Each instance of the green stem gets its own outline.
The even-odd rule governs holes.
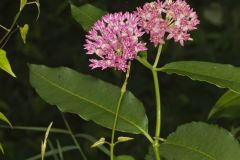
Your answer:
[[[9,29],[1,39],[0,42],[1,45],[8,36],[14,27],[17,22],[18,18],[20,17],[21,13],[22,10],[18,12],[14,19],[12,24],[11,25]]]
[[[116,111],[115,119],[114,122],[112,130],[111,140],[110,147],[110,159],[113,160],[114,160],[114,152],[115,142],[114,140],[115,136],[115,132],[117,124],[118,118],[119,113],[122,100],[125,93],[126,92],[127,82],[130,75],[131,62],[129,62],[127,71],[126,75],[125,80],[122,86],[120,95],[117,106]]]
[[[19,28],[16,28],[11,32],[10,33],[7,37],[4,42],[1,46],[1,48],[5,48],[4,47],[7,43],[11,37],[18,29]]]
[[[161,54],[162,50],[162,45],[159,45],[157,54],[153,67],[156,68],[158,64]]]
[[[0,23],[0,28],[2,28],[4,30],[8,32],[10,30],[8,29],[2,25]]]
[[[68,123],[63,113],[62,112],[62,116],[65,124],[73,140],[73,141],[78,149],[80,153],[83,158],[83,160],[87,160],[87,158],[79,144],[75,136],[74,136],[69,124]]]
[[[152,66],[147,60],[140,58],[142,57],[137,56],[136,59],[143,65],[149,69],[152,70]]]
[[[156,160],[160,160],[160,152],[159,150],[160,146],[159,141],[161,130],[161,105],[160,92],[158,76],[156,69],[157,66],[160,59],[161,54],[162,50],[162,45],[159,45],[159,46],[156,58],[152,69],[151,69],[153,77],[155,89],[156,101],[156,126],[155,135],[155,139],[153,143],[155,158]]]
[[[156,124],[155,139],[153,143],[154,151],[155,154],[155,158],[156,160],[160,160],[160,154],[159,150],[160,146],[159,141],[161,129],[161,105],[160,94],[159,83],[158,78],[157,71],[153,70],[152,71],[154,82],[156,98]]]

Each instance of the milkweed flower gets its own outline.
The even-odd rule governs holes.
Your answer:
[[[138,52],[147,50],[144,43],[139,41],[139,37],[140,37],[145,33],[138,27],[139,17],[134,14],[128,12],[124,13],[120,13],[108,14],[104,16],[94,24],[92,28],[86,36],[86,43],[84,46],[87,51],[87,54],[96,55],[96,59],[90,59],[90,66],[92,69],[99,68],[104,69],[109,68],[113,68],[117,70],[121,70],[125,72],[127,68],[128,61],[132,60],[137,56]]]
[[[164,2],[158,0],[153,2],[145,4],[142,8],[138,7],[136,12],[140,18],[139,24],[146,32],[150,34],[150,41],[154,43],[155,46],[165,43],[165,40],[174,39],[175,42],[179,42],[183,46],[185,41],[192,40],[189,32],[193,30],[197,29],[196,27],[200,22],[196,13],[187,3],[185,0],[177,0],[175,1],[171,0],[167,0]]]

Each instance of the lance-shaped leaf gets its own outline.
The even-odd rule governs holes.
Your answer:
[[[11,123],[4,114],[0,112],[0,120],[4,121],[6,123],[11,127],[12,127],[12,124]]]
[[[85,31],[89,31],[93,24],[104,15],[106,14],[106,12],[90,4],[85,4],[80,6],[76,6],[72,4],[71,5],[71,12],[74,19],[82,26]]]
[[[204,81],[215,85],[221,88],[228,88],[236,92],[240,93],[240,68],[232,66],[232,65],[213,63],[208,62],[190,61],[181,61],[179,62],[175,62],[167,64],[158,70],[161,71],[165,72],[170,74],[175,73],[179,75],[186,76],[194,80]]]
[[[57,105],[59,109],[63,112],[68,112],[77,114],[81,117],[86,120],[92,120],[98,124],[108,128],[112,128],[115,117],[116,110],[117,104],[120,94],[120,88],[93,77],[81,74],[75,71],[68,68],[63,67],[57,68],[49,68],[45,66],[39,65],[30,65],[30,80],[32,85],[36,90],[39,95],[47,102],[53,105]],[[118,119],[118,123],[116,129],[120,131],[139,134],[142,133],[146,135],[148,130],[148,120],[143,105],[131,92],[127,91],[123,99]]]
[[[229,91],[222,95],[210,112],[208,118],[227,118],[231,119],[240,118],[240,94],[237,93],[232,91]]]
[[[204,123],[198,122],[192,122],[194,123],[187,124],[179,127],[176,132],[172,133],[167,137],[167,141],[161,145],[161,155],[170,160],[240,160],[240,146],[238,142],[231,133],[224,129],[214,125],[209,125]]]
[[[0,68],[8,73],[14,77],[16,77],[12,70],[9,62],[6,55],[6,51],[1,49],[0,50]]]

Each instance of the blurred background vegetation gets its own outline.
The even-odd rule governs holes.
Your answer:
[[[83,48],[85,33],[79,24],[71,17],[69,2],[65,0],[55,0],[47,1],[41,0],[41,15],[39,20],[35,22],[37,12],[34,7],[28,7],[22,15],[19,24],[30,23],[30,29],[26,45],[23,44],[18,33],[14,35],[5,48],[8,52],[8,57],[18,78],[14,79],[1,70],[0,73],[0,109],[11,121],[16,126],[33,126],[46,127],[52,120],[54,123],[54,127],[65,128],[61,115],[55,106],[50,106],[41,99],[31,87],[28,78],[28,63],[44,64],[52,67],[63,66],[69,67],[86,74],[90,74],[117,85],[121,85],[124,74],[111,70],[91,70],[88,66],[88,57]],[[240,66],[240,0],[204,0],[196,1],[188,1],[197,12],[201,22],[198,29],[192,35],[195,41],[187,43],[184,48],[170,41],[164,47],[161,63],[162,65],[169,62],[183,60],[197,60],[230,64]],[[170,133],[174,131],[178,125],[193,121],[207,121],[207,117],[208,113],[217,100],[224,91],[206,83],[195,82],[185,77],[171,76],[164,74],[159,74],[160,81],[163,111],[163,116],[162,137],[166,137]],[[28,131],[5,129],[0,128],[0,139],[4,145],[5,151],[5,157],[0,157],[0,159],[17,160],[24,160],[32,156],[40,153],[40,146],[44,133]],[[154,131],[154,112],[155,106],[154,91],[151,74],[137,62],[134,63],[128,89],[132,91],[144,104],[149,118],[150,124],[149,129],[151,133]],[[110,12],[121,11],[133,11],[136,7],[148,2],[143,0],[77,0],[77,4],[91,3]],[[96,138],[105,137],[110,138],[110,130],[102,128],[91,122],[86,122],[75,115],[67,114],[67,118],[72,128],[74,133],[84,133],[92,135]],[[148,150],[148,142],[140,135],[129,135],[137,138],[133,141],[117,146],[117,154],[129,154],[134,156],[139,160],[143,159]],[[19,7],[18,1],[8,0],[1,0],[0,5],[0,23],[6,26],[10,25]],[[79,139],[80,144],[90,159],[107,159],[105,155],[96,149],[90,149],[91,143],[83,139]],[[50,139],[55,147],[56,145],[56,140],[59,140],[62,146],[73,144],[71,138],[67,135],[51,134]],[[217,123],[227,128],[238,125],[238,121],[222,120],[208,122],[212,123]],[[76,151],[65,154],[65,160],[72,160],[81,159],[80,154]],[[152,48],[149,54],[150,61],[154,58],[156,49]],[[0,31],[0,37],[4,33]]]

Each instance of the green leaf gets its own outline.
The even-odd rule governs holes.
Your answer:
[[[44,139],[42,142],[41,149],[42,160],[44,160],[45,156],[45,153],[47,145],[47,140],[52,126],[53,122],[51,122],[46,131]]]
[[[0,150],[4,155],[4,150],[2,144],[0,142]]]
[[[170,63],[166,65],[159,69],[157,70],[162,71],[170,74],[175,73],[179,75],[186,76],[187,76],[193,80],[195,80],[204,81],[215,85],[221,88],[229,88],[229,89],[234,91],[240,93],[240,68],[225,64],[220,64],[207,62],[189,61],[183,61],[179,62],[176,62]]]
[[[232,91],[229,91],[222,95],[210,112],[208,118],[227,118],[232,119],[239,118],[240,116],[240,94],[237,93]]]
[[[89,31],[94,23],[104,15],[106,14],[106,12],[90,4],[85,4],[80,6],[76,6],[72,4],[71,5],[71,12],[73,17],[78,23],[82,25],[82,26],[85,31]]]
[[[0,50],[0,68],[2,69],[14,77],[16,77],[12,70],[9,62],[6,56],[6,51],[1,49]]]
[[[30,25],[26,24],[22,27],[20,27],[20,31],[21,37],[25,45],[26,41],[26,37],[29,29],[29,26]]]
[[[27,2],[27,0],[20,0],[20,11],[24,8]]]
[[[143,59],[147,60],[148,54],[148,52],[146,51],[141,51],[143,52],[139,52],[139,56]]]
[[[86,120],[92,120],[100,125],[111,129],[114,121],[118,99],[120,95],[120,88],[93,77],[81,74],[75,71],[68,68],[63,67],[57,68],[49,68],[45,66],[39,65],[30,65],[30,80],[32,85],[36,90],[39,95],[47,102],[53,105],[57,105],[59,109],[63,112],[68,112],[77,114],[81,117]],[[131,92],[127,91],[123,99],[121,109],[118,120],[117,130],[120,131],[138,134],[142,133],[146,135],[148,134],[148,120],[143,105]]]
[[[231,133],[224,129],[213,125],[209,125],[204,123],[198,122],[194,122],[192,123],[183,125],[178,128],[177,131],[171,134],[167,137],[167,141],[161,145],[161,155],[170,160],[240,160],[240,146],[238,142]]]
[[[136,160],[131,156],[126,155],[122,155],[120,156],[119,156],[115,159],[118,160]]]
[[[12,125],[5,115],[4,114],[0,112],[0,120],[4,121],[6,123],[11,127],[12,127]]]

